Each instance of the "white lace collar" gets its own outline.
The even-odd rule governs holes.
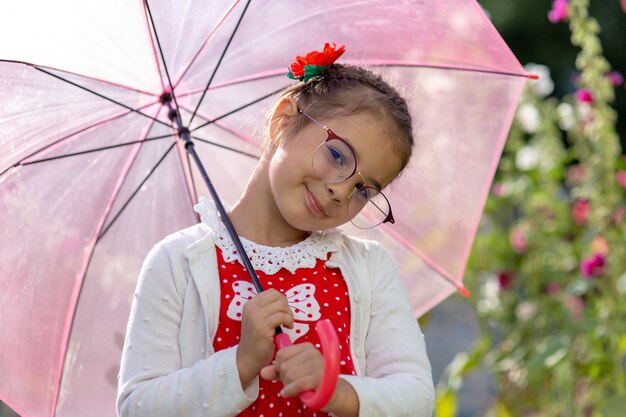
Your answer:
[[[255,270],[259,270],[269,275],[276,274],[282,267],[293,273],[300,268],[313,268],[318,260],[327,260],[328,253],[339,251],[339,245],[340,233],[337,229],[320,232],[314,232],[304,240],[294,245],[287,247],[273,247],[261,245],[244,238],[240,238],[251,262]],[[202,197],[193,209],[200,214],[202,222],[210,226],[213,240],[220,249],[226,262],[241,261],[236,248],[218,212],[214,202]]]

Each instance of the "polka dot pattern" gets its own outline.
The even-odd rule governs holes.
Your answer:
[[[327,268],[324,260],[318,260],[313,268],[301,268],[292,273],[283,268],[271,275],[257,270],[257,274],[264,288],[273,288],[285,294],[298,284],[312,284],[317,289],[313,295],[319,303],[321,318],[330,320],[337,331],[340,343],[340,373],[345,374],[356,374],[350,353],[349,337],[350,331],[350,310],[348,290],[340,270],[336,268]],[[226,312],[236,290],[235,282],[243,280],[250,281],[247,273],[239,262],[226,262],[220,249],[216,247],[221,287],[220,318],[213,344],[215,351],[232,347],[238,343],[241,330],[241,319],[230,318]],[[298,398],[286,398],[279,396],[283,385],[279,382],[260,379],[259,395],[256,401],[238,415],[250,417],[263,415],[267,417],[286,416],[321,417],[329,416],[329,414],[307,409]],[[321,350],[320,340],[314,328],[316,321],[302,321],[298,324],[309,326],[309,331],[297,339],[296,343],[309,342]]]

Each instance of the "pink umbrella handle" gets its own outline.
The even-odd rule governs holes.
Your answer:
[[[338,337],[330,321],[326,319],[317,322],[316,329],[320,338],[324,359],[323,375],[320,384],[316,390],[302,392],[299,396],[302,402],[309,408],[313,410],[318,410],[329,402],[335,389],[338,379],[340,368],[340,358]],[[292,341],[286,333],[280,333],[275,336],[275,344],[280,349],[292,345]]]

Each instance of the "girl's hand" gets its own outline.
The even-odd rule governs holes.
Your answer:
[[[273,364],[266,366],[261,370],[260,376],[265,379],[270,380],[280,379],[283,384],[282,397],[296,396],[305,391],[317,389],[322,379],[323,369],[323,355],[310,343],[300,343],[280,349]],[[359,401],[355,390],[350,384],[341,378],[339,378],[336,388],[328,404],[321,408],[321,412],[333,412],[336,416],[349,417],[357,417],[359,413]]]
[[[283,384],[281,395],[285,397],[290,397],[295,396],[304,391],[315,390],[319,385],[321,381],[323,372],[324,360],[322,354],[310,343],[299,343],[279,350],[276,355],[276,358],[273,364],[265,367],[261,370],[261,378],[272,380],[280,379]]]
[[[243,389],[245,389],[263,367],[270,363],[274,354],[274,342],[275,328],[282,325],[293,328],[293,314],[288,304],[285,296],[275,289],[269,289],[252,298],[243,306],[240,340],[237,350],[237,365]]]

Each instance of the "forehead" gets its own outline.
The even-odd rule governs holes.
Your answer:
[[[336,134],[347,142],[353,148],[357,161],[357,170],[368,180],[377,182],[383,187],[389,183],[399,174],[402,164],[402,159],[398,151],[397,141],[402,140],[395,131],[388,121],[369,113],[360,113],[352,115],[336,117],[328,121],[328,127]]]

